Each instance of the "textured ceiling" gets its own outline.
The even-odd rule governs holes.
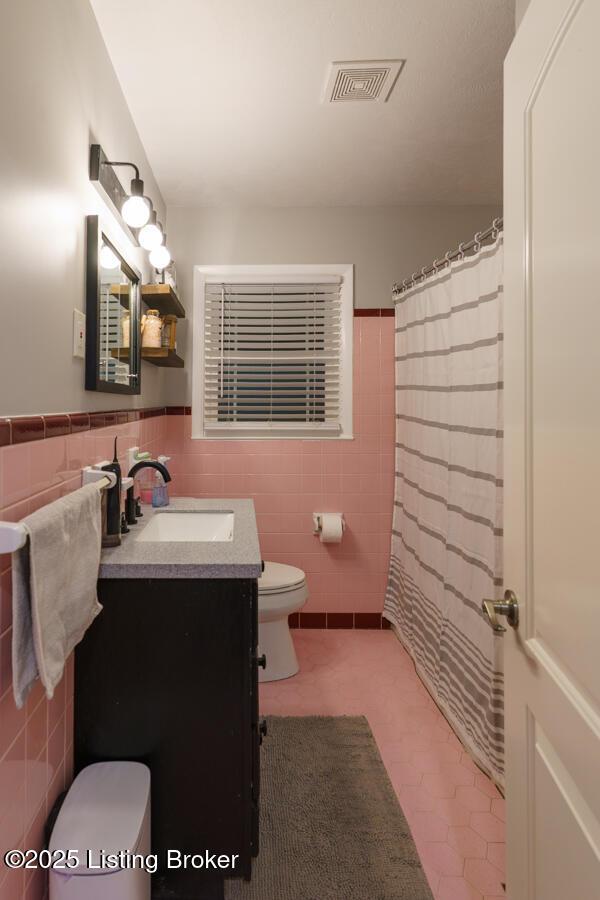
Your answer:
[[[409,203],[500,203],[501,197],[502,63],[514,31],[514,0],[91,0],[101,31],[165,200],[176,205],[391,205]],[[332,60],[372,59],[403,58],[407,61],[388,103],[321,103],[321,96]]]

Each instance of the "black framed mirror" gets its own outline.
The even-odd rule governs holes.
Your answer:
[[[89,390],[125,394],[139,394],[141,390],[140,312],[140,296],[141,274],[131,263],[126,260],[102,230],[98,216],[92,215],[86,217],[86,340],[85,389]]]

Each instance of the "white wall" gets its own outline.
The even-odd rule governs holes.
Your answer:
[[[164,206],[114,72],[88,0],[15,0],[3,4],[0,28],[0,256],[0,416],[149,405],[162,402],[166,373],[144,362],[141,395],[135,398],[84,391],[83,360],[72,358],[72,308],[84,309],[85,214],[102,211],[100,201],[88,178],[89,144],[98,141],[111,157],[138,162],[148,192],[164,217]],[[138,249],[138,267],[145,258]]]
[[[355,307],[391,307],[391,287],[394,281],[403,279],[487,226],[501,211],[495,206],[420,207],[376,207],[223,209],[168,207],[168,239],[177,267],[178,282],[188,314],[187,320],[178,324],[179,350],[186,359],[186,370],[172,370],[167,396],[172,404],[190,403],[190,352],[192,305],[192,266],[201,264],[314,263],[353,263],[355,267]]]
[[[530,0],[515,0],[515,24],[517,30],[523,17],[530,2]]]

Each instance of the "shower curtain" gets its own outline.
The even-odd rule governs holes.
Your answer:
[[[391,560],[384,612],[413,658],[420,675],[461,740],[482,768],[498,783],[503,784],[503,696],[502,641],[481,613],[481,599],[502,596],[502,234],[471,257],[458,260],[399,296],[396,305],[396,468]]]

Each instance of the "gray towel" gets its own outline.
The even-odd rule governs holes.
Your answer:
[[[13,555],[13,625],[12,648],[13,688],[16,705],[22,707],[35,680],[39,675],[49,700],[62,677],[65,663],[73,649],[102,608],[97,599],[97,581],[101,549],[101,494],[97,484],[90,484],[44,507],[25,518],[22,523],[28,534],[27,544]]]

